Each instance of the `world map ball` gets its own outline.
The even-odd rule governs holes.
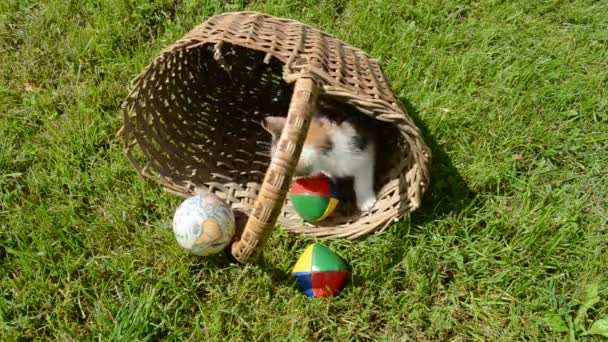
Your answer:
[[[229,206],[214,195],[208,192],[200,192],[184,200],[178,207],[174,215],[173,224],[173,229],[175,237],[179,245],[193,254],[201,256],[205,256],[217,253],[221,251],[230,243],[235,232],[235,218],[233,213]]]

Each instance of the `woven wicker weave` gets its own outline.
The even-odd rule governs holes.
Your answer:
[[[299,22],[253,12],[237,12],[213,16],[166,49],[133,80],[129,94],[123,105],[124,125],[122,129],[126,156],[141,175],[159,182],[170,192],[185,197],[200,189],[211,191],[231,205],[234,210],[248,215],[247,225],[232,247],[233,254],[241,261],[258,254],[277,220],[287,230],[311,235],[354,239],[375,231],[382,231],[391,223],[419,207],[422,196],[428,186],[430,153],[417,127],[402,107],[389,85],[378,62],[359,49],[350,46],[327,34]],[[377,119],[380,127],[376,182],[378,201],[373,210],[365,214],[358,213],[349,201],[327,219],[316,225],[301,222],[285,198],[310,120],[310,113],[316,106],[335,106],[358,110]],[[270,137],[259,124],[267,115],[288,115],[288,122],[280,141],[280,153],[271,161],[267,152]],[[348,197],[349,188],[347,183],[342,190]]]

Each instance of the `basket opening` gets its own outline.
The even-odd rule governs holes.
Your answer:
[[[218,62],[214,57],[214,44],[210,43],[191,48],[182,48],[164,56],[153,64],[151,72],[147,72],[136,102],[141,115],[133,129],[140,132],[134,136],[148,135],[148,142],[139,142],[143,154],[149,162],[148,168],[161,174],[173,184],[190,187],[205,185],[222,192],[222,184],[231,183],[238,184],[249,193],[255,193],[255,183],[261,183],[270,161],[269,153],[271,137],[261,126],[262,119],[270,115],[283,116],[287,114],[294,86],[283,81],[283,63],[274,56],[265,64],[266,53],[237,45],[223,42],[221,46],[221,58]],[[397,127],[390,123],[377,121],[378,127],[375,187],[379,189],[392,179],[399,177],[399,170],[395,168],[396,158],[404,159],[404,145]],[[356,209],[351,179],[338,181],[338,192],[346,200],[330,218],[319,224],[324,226],[339,225],[356,220],[360,215]],[[320,93],[319,104],[322,110],[355,111],[362,113],[361,109],[340,99]],[[296,219],[292,207],[287,202],[281,219]]]
[[[403,159],[403,143],[400,138],[399,129],[394,124],[376,120],[376,145],[375,176],[374,186],[376,193],[390,180],[399,177],[399,172],[394,168],[399,159]],[[311,225],[328,227],[342,225],[358,219],[361,215],[356,206],[356,199],[353,187],[353,182],[352,178],[345,178],[341,179],[337,179],[337,191],[342,201],[335,211],[329,218]],[[366,115],[355,106],[344,102],[322,93],[319,96],[318,106],[320,110],[332,112],[353,113],[353,115]],[[289,201],[290,200],[286,200],[286,204],[283,209],[283,220],[295,221],[299,220]],[[365,215],[374,214],[373,210]]]

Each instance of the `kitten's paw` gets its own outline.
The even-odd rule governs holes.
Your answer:
[[[377,201],[376,197],[374,196],[369,196],[371,197],[366,197],[361,200],[357,200],[357,204],[360,211],[362,212],[366,212],[372,209],[376,203]]]

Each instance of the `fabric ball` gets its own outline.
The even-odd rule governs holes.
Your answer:
[[[306,177],[296,179],[291,188],[288,195],[294,209],[303,220],[313,222],[322,220],[328,217],[335,209],[339,202],[336,190],[336,185],[334,181],[328,177],[323,175]]]
[[[308,297],[329,297],[333,296],[343,288],[348,274],[345,262],[332,251],[324,245],[314,243],[307,247],[300,257],[292,270],[292,274],[302,290]]]

